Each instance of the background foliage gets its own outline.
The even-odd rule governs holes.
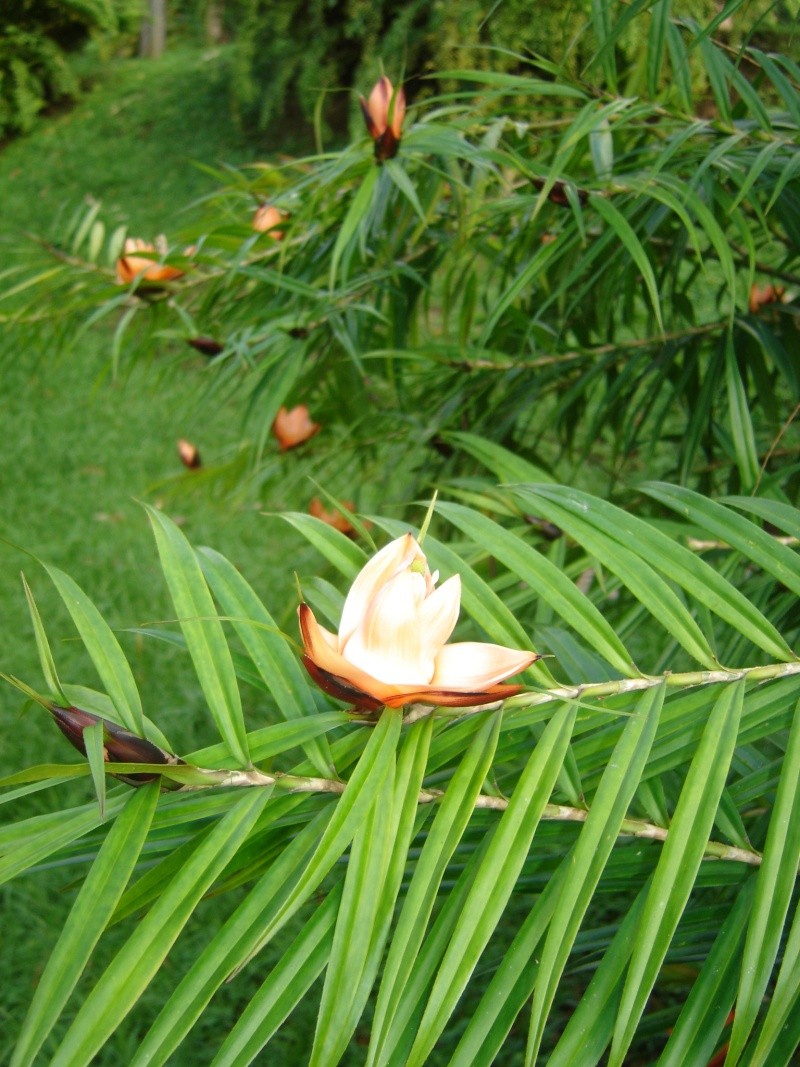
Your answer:
[[[48,572],[81,640],[52,643],[53,609],[31,614],[48,695],[123,723],[187,759],[166,776],[195,790],[162,793],[106,783],[97,746],[85,762],[8,770],[6,799],[42,806],[1,832],[3,877],[92,863],[25,1017],[12,1062],[87,1062],[164,1062],[173,1054],[249,1063],[274,1035],[276,1055],[314,1063],[707,1063],[727,1044],[727,1063],[789,1063],[797,1044],[799,815],[797,475],[798,83],[794,40],[756,37],[789,10],[729,4],[703,26],[663,0],[627,7],[593,4],[568,62],[518,53],[492,68],[464,60],[440,70],[439,94],[411,109],[398,156],[378,168],[366,137],[338,151],[206,172],[219,184],[185,223],[166,210],[170,262],[187,273],[168,285],[118,285],[113,270],[126,230],[96,202],[62,219],[49,240],[21,249],[3,277],[8,349],[52,337],[70,359],[78,338],[100,340],[116,380],[139,382],[146,366],[181,368],[205,411],[228,404],[248,441],[156,491],[173,508],[261,502],[290,508],[271,542],[270,571],[195,545],[159,508],[149,508],[164,580],[148,623],[118,638],[61,570]],[[346,584],[382,540],[409,528],[399,507],[438,486],[441,495],[425,549],[443,576],[460,572],[464,590],[461,635],[550,653],[527,673],[528,691],[497,710],[355,722],[309,686],[294,654],[292,565],[314,610],[335,629]],[[278,453],[270,433],[277,408],[305,401],[323,430],[295,452]],[[310,495],[356,502],[355,541],[304,513]],[[169,710],[139,674],[143,647],[187,687]],[[253,232],[252,213],[264,201],[284,210],[283,240]],[[28,575],[36,603],[54,603],[48,584],[34,569]],[[213,340],[209,359],[186,343]]]
[[[21,0],[4,14],[0,32],[0,140],[30,130],[42,109],[54,104],[61,104],[75,99],[81,90],[81,79],[71,59],[89,43],[121,41],[136,28],[141,11],[139,0]]]

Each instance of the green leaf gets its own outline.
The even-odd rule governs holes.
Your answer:
[[[516,1018],[534,990],[538,974],[537,949],[543,939],[565,881],[566,867],[562,864],[554,876],[549,879],[503,957],[497,970],[488,985],[457,1047],[449,1067],[492,1067]]]
[[[304,513],[284,512],[280,517],[286,521],[301,533],[345,578],[352,581],[367,561],[367,555],[361,548],[343,534],[320,520]]]
[[[0,857],[0,884],[9,881],[22,872],[64,849],[74,841],[102,825],[103,820],[97,805],[94,801],[91,805],[57,813],[56,819],[24,820],[16,824],[13,829],[23,836],[15,840],[11,849]],[[128,795],[127,789],[124,798],[119,796],[107,803],[105,813],[107,819],[117,814]]]
[[[97,798],[101,818],[105,818],[106,784],[106,772],[104,758],[105,754],[104,745],[104,726],[100,721],[83,729],[82,736],[86,751],[86,756]]]
[[[631,550],[631,546],[606,533],[604,528],[583,516],[587,508],[596,501],[586,495],[576,503],[557,490],[552,494],[531,488],[523,491],[529,497],[535,497],[538,509],[548,518],[570,534],[585,550],[615,573],[640,602],[694,658],[712,670],[719,666],[705,637],[696,622],[674,592],[641,555]],[[599,511],[603,503],[597,500]]]
[[[384,169],[389,175],[392,181],[408,201],[419,217],[422,224],[426,225],[426,217],[415,187],[408,174],[395,159],[387,159],[383,165]]]
[[[647,889],[646,885],[637,895],[626,913],[577,1006],[570,1016],[561,1037],[548,1060],[548,1067],[575,1067],[599,1063],[612,1035],[614,1020],[622,991],[625,972],[635,945],[637,927],[645,904]]]
[[[89,871],[40,978],[11,1059],[10,1067],[28,1067],[33,1064],[38,1051],[55,1024],[110,919],[135,866],[149,831],[159,794],[158,783],[151,783],[128,795],[124,806],[115,821]]]
[[[625,676],[634,676],[638,673],[629,654],[613,629],[587,597],[582,594],[564,573],[544,556],[505,529],[484,516],[463,506],[447,502],[438,502],[437,511],[480,546],[491,546],[491,554],[533,589],[546,602],[617,670]]]
[[[471,455],[491,471],[502,482],[549,482],[553,480],[545,470],[531,463],[517,454],[484,437],[465,432],[451,432],[442,435],[446,441],[451,441]]]
[[[395,751],[400,734],[402,715],[399,710],[386,708],[383,712],[369,739],[360,760],[337,803],[335,812],[307,866],[285,900],[265,926],[256,946],[249,955],[236,969],[235,974],[269,941],[316,889],[351,842],[360,823],[370,809],[394,763]]]
[[[374,1015],[367,1067],[386,1064],[395,1015],[404,995],[404,988],[414,967],[436,899],[437,893],[447,865],[471,818],[474,804],[489,771],[498,739],[501,717],[499,713],[488,713],[477,732],[469,749],[460,762],[444,795],[416,865],[397,924],[385,964]]]
[[[51,693],[55,695],[68,707],[69,702],[64,695],[46,633],[32,592],[23,574],[21,574],[24,589],[30,615],[33,626],[36,643],[45,684]]]
[[[376,165],[367,171],[357,192],[353,199],[345,217],[341,224],[331,256],[329,287],[333,292],[336,280],[337,269],[342,256],[366,215],[372,202],[374,187],[379,176],[379,169]]]
[[[744,384],[741,377],[733,348],[732,338],[729,334],[726,344],[726,381],[731,432],[742,488],[746,490],[754,486],[759,476],[760,466],[756,446],[750,410]]]
[[[743,684],[739,682],[723,687],[710,715],[685,781],[652,883],[637,934],[637,939],[615,1025],[608,1067],[621,1067],[650,993],[697,876],[725,782],[736,742],[743,701]]]
[[[192,547],[175,524],[158,510],[145,505],[153,528],[164,574],[200,684],[220,733],[230,749],[233,759],[241,766],[249,766],[250,760],[241,702],[230,651],[211,596]]]
[[[778,953],[781,938],[796,882],[800,855],[800,701],[796,706],[764,849],[762,864],[758,873],[751,917],[748,926],[734,1021],[728,1057],[731,1067],[739,1061],[760,1009]]]
[[[651,262],[643,246],[629,222],[609,200],[599,196],[592,196],[589,200],[595,209],[617,236],[628,252],[641,273],[652,304],[658,327],[663,333],[664,327],[662,317],[658,286]]]
[[[45,564],[46,569],[66,605],[105,688],[119,716],[121,722],[129,731],[145,737],[145,728],[141,701],[131,669],[112,631],[95,606],[73,579],[55,567]]]
[[[515,787],[507,808],[501,818],[488,850],[477,872],[433,985],[407,1064],[411,1067],[424,1064],[451,1015],[510,899],[527,857],[544,808],[549,799],[565,756],[574,725],[577,707],[567,704],[556,712],[537,743]]]
[[[419,798],[434,722],[432,716],[410,726],[399,757],[391,795],[384,804],[378,795],[370,822],[355,838],[348,865],[342,909],[337,920],[337,932],[319,1010],[315,1045],[321,1063],[336,1063],[341,1059],[366,1004],[382,959],[398,896],[406,869],[409,848],[416,829]]]
[[[201,548],[198,554],[202,570],[212,590],[235,629],[261,677],[274,698],[279,712],[288,719],[316,716],[317,710],[313,693],[296,655],[290,648],[271,615],[248,583],[225,557],[209,548]],[[331,773],[332,768],[329,747],[324,740],[305,742],[308,756],[323,776]],[[258,758],[253,751],[253,742],[251,734],[248,742],[253,759]]]
[[[266,791],[248,790],[212,831],[190,858],[109,965],[83,1004],[51,1061],[52,1067],[88,1067],[97,1052],[138,1000],[158,971],[169,950],[191,916],[199,901],[247,839],[268,798]]]
[[[658,92],[666,45],[666,41],[671,15],[671,0],[657,0],[650,9],[651,21],[648,39],[647,60],[647,78],[648,92],[652,99],[656,97]]]
[[[278,962],[239,1016],[212,1062],[212,1067],[245,1067],[255,1059],[279,1027],[305,995],[328,963],[332,944],[334,927],[341,893],[339,887],[335,887],[302,926],[297,938],[282,954]]]
[[[341,904],[338,912],[332,949],[318,1013],[315,1036],[308,1067],[317,1067],[338,1062],[348,1043],[350,1034],[347,1030],[342,1033],[339,1024],[342,1015],[346,1015],[349,1004],[362,976],[379,921],[378,906],[394,840],[392,833],[392,797],[394,789],[394,768],[391,768],[355,833],[348,859]]]
[[[779,660],[791,660],[795,655],[768,619],[734,586],[699,556],[651,524],[597,497],[572,489],[550,486],[514,490],[515,494],[527,500],[532,498],[539,504],[543,501],[554,504],[617,540],[657,569],[668,579],[676,583],[755,644]],[[563,517],[563,510],[557,513]]]
[[[324,809],[307,821],[275,859],[222,926],[210,939],[167,1000],[149,1031],[140,1042],[130,1067],[156,1067],[166,1062],[198,1019],[216,991],[232,971],[251,955],[261,936],[264,925],[279,907],[310,857],[331,814],[331,809]],[[182,857],[178,848],[166,860],[172,874],[183,866],[196,849],[194,838]]]
[[[554,1000],[572,947],[636,790],[650,753],[664,699],[664,684],[642,695],[617,744],[589,807],[589,814],[576,844],[565,862],[570,864],[572,877],[566,879],[539,958],[539,973],[531,1017],[526,1063],[535,1064],[549,1012]]]
[[[800,562],[794,553],[751,522],[722,505],[688,489],[659,482],[644,483],[640,488],[645,492],[726,543],[739,550],[745,558],[755,563],[796,594],[800,596]]]
[[[750,879],[738,893],[735,902],[716,939],[687,998],[661,1057],[657,1067],[682,1067],[693,1060],[706,1064],[711,1058],[734,1002],[741,965],[741,956],[745,930],[752,903],[755,879]]]
[[[795,911],[793,922],[785,945],[782,962],[775,983],[770,1003],[755,1047],[748,1060],[748,1067],[772,1067],[776,1062],[776,1049],[780,1044],[783,1034],[793,1020],[797,1018],[797,1005],[800,998],[800,904]],[[787,1061],[780,1059],[781,1065]]]

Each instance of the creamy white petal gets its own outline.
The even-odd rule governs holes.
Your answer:
[[[405,569],[385,584],[373,598],[365,617],[342,647],[342,655],[357,667],[383,682],[390,684],[424,685],[429,683],[434,670],[435,649],[423,645],[421,638],[420,611],[425,598],[426,584],[424,575]]]
[[[445,645],[436,657],[435,670],[430,685],[448,688],[481,690],[514,675],[528,667],[536,658],[536,654],[486,643],[465,642]]]
[[[388,544],[369,560],[356,577],[346,597],[339,628],[339,648],[341,652],[345,644],[360,623],[364,620],[371,602],[386,582],[390,580],[400,571],[409,565],[420,551],[417,543],[411,534],[406,534]]]
[[[422,647],[430,649],[434,657],[448,640],[454,629],[459,615],[461,591],[460,575],[454,575],[431,593],[422,604],[420,611],[421,641]]]

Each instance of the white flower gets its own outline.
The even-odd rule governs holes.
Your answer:
[[[365,565],[352,584],[344,605],[338,636],[321,627],[306,603],[299,606],[305,666],[320,688],[343,700],[368,709],[418,702],[446,706],[468,706],[500,700],[519,692],[522,686],[497,684],[531,665],[539,655],[488,643],[470,642],[447,644],[459,614],[461,588],[458,574],[436,587],[438,573],[431,574],[421,547],[410,533],[388,544]]]

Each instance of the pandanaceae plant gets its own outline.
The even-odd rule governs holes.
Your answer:
[[[570,488],[524,482],[524,460],[465,435],[461,445],[478,448],[497,477],[515,469],[518,486],[484,493],[481,511],[447,499],[437,503],[436,522],[461,540],[424,539],[426,557],[449,578],[436,593],[420,548],[403,522],[371,516],[393,539],[370,562],[361,546],[320,519],[297,513],[284,516],[353,585],[341,618],[345,633],[375,624],[379,645],[386,604],[408,597],[422,632],[430,632],[425,603],[436,617],[437,645],[451,624],[459,584],[474,636],[551,653],[551,660],[503,650],[501,676],[525,667],[523,689],[481,705],[487,690],[465,708],[418,687],[404,707],[383,689],[369,688],[369,707],[331,705],[305,678],[297,652],[244,577],[218,552],[193,549],[166,515],[150,509],[161,563],[187,651],[222,740],[173,762],[174,749],[142,712],[133,675],[115,636],[82,591],[61,572],[49,567],[107,692],[62,685],[32,597],[30,602],[47,685],[65,707],[79,692],[86,714],[103,714],[106,738],[141,736],[143,763],[109,763],[134,750],[83,741],[88,763],[32,768],[3,781],[16,795],[92,771],[101,801],[67,808],[0,829],[0,874],[5,878],[87,851],[96,856],[38,985],[11,1062],[31,1065],[45,1042],[53,1065],[97,1064],[132,1024],[139,1036],[131,1065],[170,1062],[229,976],[258,975],[260,984],[242,990],[238,1019],[216,1023],[214,1065],[250,1063],[314,997],[318,1022],[294,1062],[393,1064],[492,1064],[519,1055],[532,1065],[610,1062],[707,1063],[724,1042],[730,1064],[787,1064],[798,1041],[800,919],[792,912],[800,848],[800,665],[789,644],[797,639],[800,568],[795,550],[764,528],[797,531],[800,513],[779,501],[739,496],[720,502],[662,482],[641,487],[655,507],[647,518]],[[156,1013],[143,995],[185,927],[200,922],[203,942],[184,975],[173,975]],[[301,585],[316,614],[334,621],[342,612],[335,586],[308,577]],[[76,1014],[67,1004],[99,941],[104,967]],[[156,774],[173,789],[160,795],[156,782],[104,789],[102,769],[133,783]],[[103,955],[104,930],[112,921],[127,922],[127,940]],[[243,710],[236,674],[258,682],[259,700]],[[533,513],[556,525],[562,536],[549,542],[525,518]],[[204,897],[222,895],[229,904],[210,926]],[[360,688],[362,667],[339,676]],[[660,522],[664,509],[680,516],[683,524]],[[712,547],[692,550],[686,538],[702,538]],[[412,622],[399,620],[410,645]],[[282,930],[280,953],[268,947]]]

